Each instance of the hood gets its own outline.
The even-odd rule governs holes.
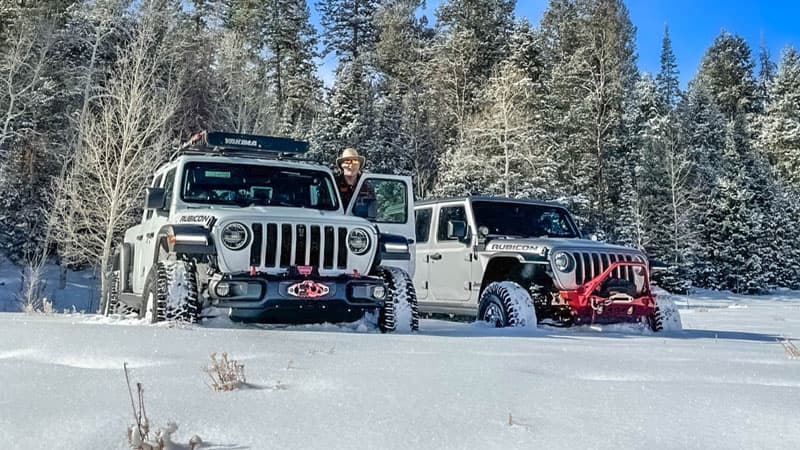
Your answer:
[[[216,206],[212,208],[200,208],[184,209],[176,211],[173,217],[174,223],[196,223],[208,226],[214,223],[236,221],[310,223],[323,223],[333,225],[359,225],[372,228],[373,224],[367,220],[359,217],[345,215],[338,211],[325,211],[307,208],[264,206],[252,206],[245,208],[227,206]]]

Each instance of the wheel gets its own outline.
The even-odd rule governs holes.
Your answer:
[[[656,298],[656,304],[654,313],[647,320],[649,326],[653,332],[678,331],[682,331],[682,324],[679,311],[673,300],[669,295],[659,294]]]
[[[108,287],[104,304],[103,315],[107,316],[114,315],[127,315],[135,312],[135,309],[123,303],[119,300],[120,282],[120,270],[114,270],[109,274]]]
[[[516,283],[508,281],[490,283],[482,293],[479,303],[478,319],[498,327],[536,327],[537,321],[535,309],[530,295],[526,290]]]
[[[173,321],[191,323],[197,323],[200,312],[198,290],[194,265],[183,261],[161,261],[155,267],[145,286],[143,304],[145,305],[142,317],[150,323],[165,321]]]
[[[382,332],[407,331],[419,331],[419,314],[416,294],[412,279],[404,270],[394,267],[380,266],[376,273],[383,278],[386,286],[386,294],[384,305],[379,311],[378,320],[378,326]]]

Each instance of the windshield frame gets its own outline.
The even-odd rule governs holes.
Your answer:
[[[565,221],[569,228],[570,234],[556,235],[549,233],[544,234],[514,233],[492,233],[490,229],[488,236],[519,236],[523,238],[539,238],[544,237],[551,238],[580,239],[582,236],[570,212],[565,208],[558,205],[540,203],[516,201],[509,199],[508,201],[488,200],[472,200],[470,205],[475,222],[476,230],[482,225],[487,225],[481,222],[484,212],[481,211],[485,205],[497,207],[502,205],[509,206],[515,206],[535,209],[539,209],[539,216],[546,212],[554,212],[564,217]],[[507,227],[505,231],[509,231]]]
[[[210,206],[226,206],[246,208],[251,207],[276,207],[309,209],[321,211],[340,211],[340,199],[335,181],[330,173],[322,169],[261,164],[245,162],[194,160],[184,162],[181,172],[181,181],[178,187],[180,200],[186,204]],[[251,201],[246,203],[242,202],[221,200],[203,200],[186,197],[190,171],[204,166],[211,169],[235,166],[240,167],[251,167],[278,172],[285,172],[298,173],[304,176],[312,176],[320,178],[326,184],[333,203],[329,206],[316,205],[311,206],[292,204],[281,204],[277,203],[263,204]]]

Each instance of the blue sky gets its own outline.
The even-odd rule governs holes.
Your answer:
[[[751,45],[755,58],[763,35],[773,60],[777,62],[782,48],[789,44],[800,48],[800,0],[627,0],[627,4],[633,24],[637,27],[637,49],[640,69],[655,74],[659,69],[659,61],[664,25],[668,24],[675,54],[678,61],[681,82],[684,86],[693,76],[706,49],[723,29],[743,36]],[[516,15],[526,17],[537,26],[547,5],[548,0],[517,0]],[[330,84],[331,72],[335,66],[335,58],[329,54],[323,61],[321,76]],[[433,12],[441,0],[427,0],[427,16],[433,20]],[[318,26],[318,17],[311,1],[312,21]]]

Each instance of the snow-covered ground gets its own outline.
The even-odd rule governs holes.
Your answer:
[[[748,297],[711,293],[678,299],[685,331],[661,336],[633,326],[564,329],[542,328],[536,331],[497,330],[474,324],[423,319],[419,334],[384,335],[358,327],[315,326],[282,328],[233,325],[219,319],[192,327],[148,326],[136,320],[115,320],[83,314],[53,315],[0,314],[0,433],[3,449],[125,449],[125,428],[134,421],[122,367],[128,361],[133,380],[144,384],[147,413],[156,426],[174,419],[180,427],[174,439],[185,444],[194,433],[205,441],[204,448],[228,449],[317,448],[509,448],[800,449],[800,360],[791,359],[780,340],[800,337],[800,293],[789,292],[770,296]],[[234,392],[214,392],[202,368],[209,363],[209,354],[223,351],[244,364],[248,386]]]

